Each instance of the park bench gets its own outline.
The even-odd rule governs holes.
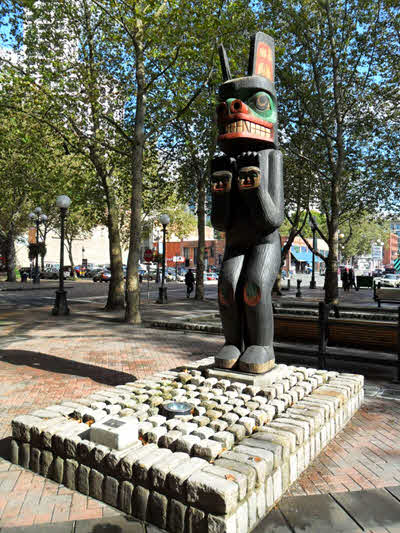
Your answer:
[[[318,357],[320,368],[326,368],[326,359],[330,357],[346,360],[356,361],[395,367],[397,380],[400,378],[400,308],[398,312],[399,318],[398,322],[387,322],[359,319],[340,318],[340,309],[335,308],[335,316],[330,316],[331,306],[320,301],[318,317],[308,316],[286,315],[280,314],[274,316],[275,342],[285,342],[318,346],[316,350],[312,348],[307,350],[307,355]],[[344,349],[341,353],[337,348],[352,348],[379,352],[378,356],[370,355],[347,355]],[[336,350],[329,350],[334,346]]]
[[[378,282],[378,286],[375,290],[375,298],[379,308],[382,302],[391,303],[400,303],[400,288],[396,288],[380,287],[380,285]]]

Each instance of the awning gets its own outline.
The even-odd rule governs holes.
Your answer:
[[[308,250],[304,252],[298,252],[291,250],[291,253],[297,261],[301,262],[305,262],[311,264],[312,264],[312,255],[313,255],[311,251],[307,249]],[[322,262],[322,259],[315,255],[315,262]]]

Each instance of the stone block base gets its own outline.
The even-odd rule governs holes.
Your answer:
[[[173,533],[183,532],[243,533],[250,531],[263,518],[320,452],[346,424],[359,407],[363,399],[363,377],[359,375],[324,371],[301,367],[277,365],[271,373],[266,384],[235,380],[227,371],[210,375],[204,368],[211,362],[204,359],[184,372],[161,372],[150,377],[94,393],[88,397],[38,410],[29,415],[18,416],[12,422],[11,456],[13,462],[107,503],[159,529]],[[103,430],[111,416],[110,432],[136,419],[139,439],[129,440],[123,449],[112,448],[91,440],[90,426],[104,419]],[[188,402],[193,406],[191,414],[168,419],[163,416],[162,405],[172,400]]]

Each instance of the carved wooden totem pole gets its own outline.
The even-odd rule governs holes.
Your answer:
[[[283,200],[282,155],[278,149],[277,128],[277,102],[274,84],[274,40],[259,31],[251,40],[248,76],[232,79],[227,56],[222,44],[219,49],[224,82],[218,90],[221,103],[217,106],[218,136],[218,146],[227,155],[213,159],[211,180],[212,210],[211,219],[214,227],[226,233],[226,247],[218,285],[219,305],[226,343],[215,358],[217,367],[253,373],[263,373],[274,367],[273,330],[273,319],[271,293],[280,265],[281,244],[278,230],[284,219]]]

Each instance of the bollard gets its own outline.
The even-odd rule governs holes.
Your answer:
[[[328,330],[329,310],[329,306],[323,302],[319,302],[319,327],[320,339],[319,343],[318,356],[320,370],[326,368],[326,348],[328,340]]]
[[[291,286],[291,282],[289,278],[287,281],[287,290],[290,291]]]
[[[301,288],[301,286],[302,280],[297,280],[297,291],[295,296],[298,297],[302,297]]]

